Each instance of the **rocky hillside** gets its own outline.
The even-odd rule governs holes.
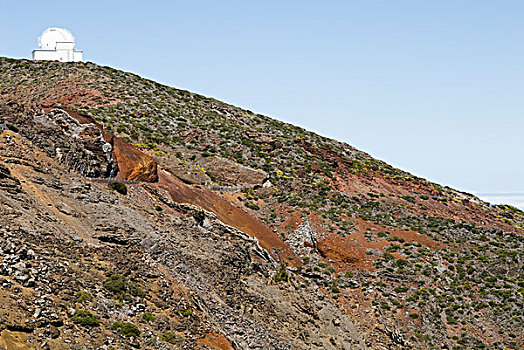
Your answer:
[[[132,74],[89,63],[35,62],[0,57],[0,349],[400,349],[518,349],[524,347],[523,297],[524,291],[524,213],[511,206],[492,206],[469,194],[435,184],[392,167],[344,143],[202,96],[162,85]]]

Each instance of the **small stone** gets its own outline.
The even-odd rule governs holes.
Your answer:
[[[17,263],[13,266],[16,270],[21,272],[25,270],[26,268],[26,264],[23,262],[19,262]]]
[[[22,275],[18,274],[14,276],[14,279],[19,281],[22,282],[23,282],[29,279],[29,276],[25,275]]]

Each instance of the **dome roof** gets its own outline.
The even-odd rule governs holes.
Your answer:
[[[75,39],[71,32],[66,29],[62,28],[47,28],[38,39],[39,48],[44,49],[56,49],[56,42],[70,42],[74,43]]]

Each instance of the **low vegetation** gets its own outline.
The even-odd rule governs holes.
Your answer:
[[[71,321],[82,326],[87,327],[94,327],[99,325],[101,321],[88,310],[78,309],[76,309],[75,314],[71,317]]]
[[[108,187],[113,190],[123,195],[127,195],[127,188],[126,184],[120,181],[111,181],[108,183]]]
[[[32,86],[35,80],[42,81],[38,94],[47,100],[59,101],[67,93],[52,88],[67,79],[81,79],[81,91],[98,91],[101,96],[90,103],[87,97],[67,102],[67,107],[94,117],[107,130],[162,160],[174,155],[180,164],[188,164],[207,176],[211,185],[234,188],[238,184],[223,183],[218,174],[209,174],[203,164],[217,157],[266,172],[268,187],[239,185],[239,190],[231,195],[232,203],[270,228],[290,247],[296,256],[283,257],[291,266],[281,263],[272,275],[265,275],[272,287],[285,289],[292,286],[308,291],[321,291],[335,304],[361,320],[386,323],[382,329],[398,331],[405,343],[390,346],[436,349],[450,343],[453,349],[515,349],[522,347],[524,296],[523,250],[524,213],[517,208],[505,205],[492,206],[471,195],[438,185],[395,168],[341,142],[334,141],[291,125],[199,95],[169,87],[109,68],[86,63],[63,65],[55,63],[34,63],[2,59],[0,88],[11,91],[13,86]],[[117,306],[147,298],[147,294],[126,271],[126,276],[115,273],[103,281],[104,295],[117,301]],[[74,323],[88,327],[98,325],[98,319],[87,310],[78,310],[71,319]],[[110,328],[125,336],[138,336],[140,330],[132,324],[118,321]],[[80,290],[72,300],[89,309],[97,300],[88,291]],[[192,306],[183,304],[175,309],[183,324],[195,322]],[[146,209],[157,218],[168,217],[168,206],[148,203]],[[161,340],[173,344],[182,340],[179,333],[161,328]],[[161,314],[146,312],[142,309],[137,321],[162,323]],[[108,187],[123,195],[127,194],[127,185],[120,181],[109,181]],[[204,227],[206,212],[194,211],[191,220]],[[328,241],[332,246],[320,246]]]
[[[138,327],[132,323],[126,322],[116,321],[111,325],[110,329],[116,331],[117,333],[122,335],[126,337],[135,337],[139,336],[141,332],[140,331]]]

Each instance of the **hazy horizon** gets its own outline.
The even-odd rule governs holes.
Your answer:
[[[493,204],[508,204],[516,207],[524,211],[524,191],[520,192],[516,192],[512,193],[508,192],[492,193],[485,193],[481,192],[477,193],[472,193],[481,199]]]

